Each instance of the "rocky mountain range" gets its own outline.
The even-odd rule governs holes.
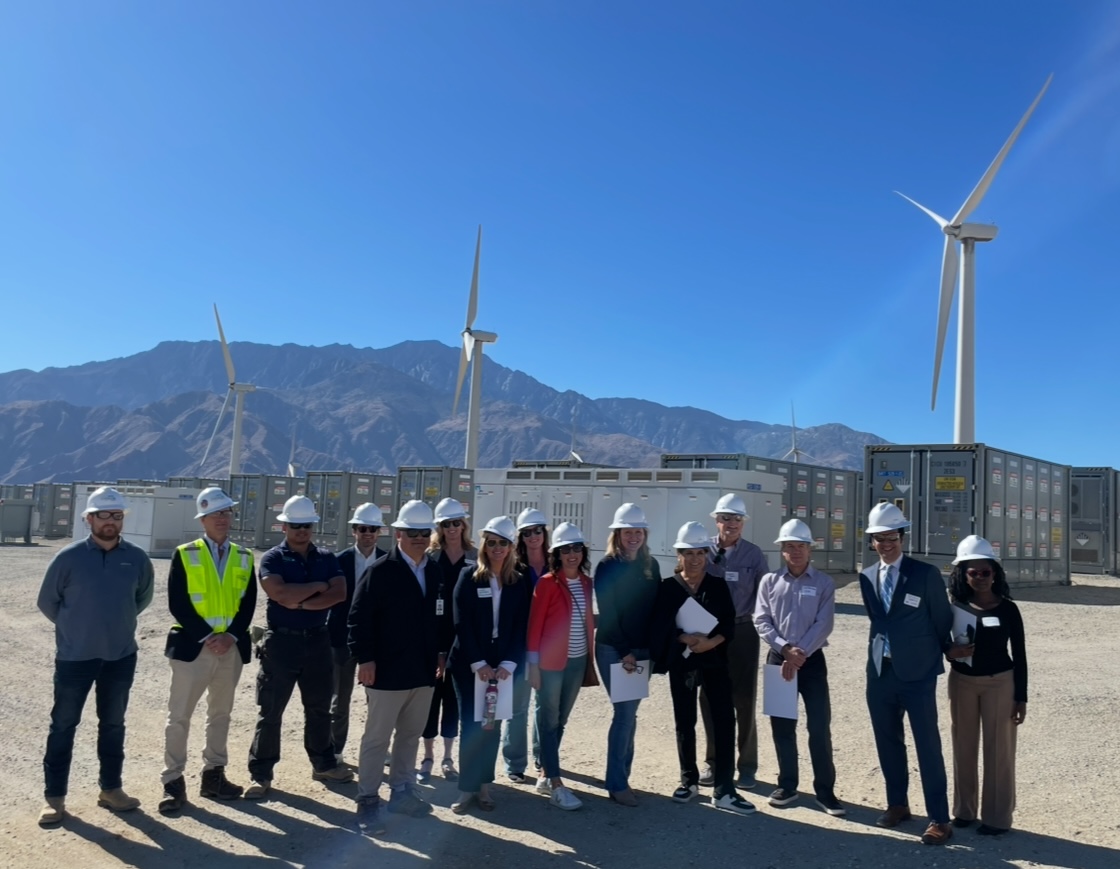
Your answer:
[[[232,424],[232,401],[204,467],[199,466],[224,398],[225,373],[218,341],[168,342],[129,357],[40,371],[20,370],[0,374],[0,482],[107,480],[188,475],[223,476],[228,467]],[[278,346],[241,342],[231,344],[240,380],[258,388],[245,399],[242,462],[244,472],[283,473],[291,457],[305,470],[389,471],[403,465],[461,465],[465,438],[465,395],[457,417],[450,414],[460,350],[434,341],[408,341],[386,348]],[[591,399],[572,391],[560,392],[527,375],[484,358],[480,467],[507,467],[513,460],[566,458],[571,447],[573,414],[577,420],[576,449],[584,461],[633,467],[656,466],[664,452],[728,452],[780,457],[790,449],[791,427],[725,418],[693,407],[670,407],[634,398]],[[836,423],[798,430],[798,446],[824,465],[862,468],[864,443],[884,443],[883,439]]]

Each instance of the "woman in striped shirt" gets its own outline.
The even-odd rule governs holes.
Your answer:
[[[537,784],[538,792],[549,796],[552,804],[567,811],[579,809],[583,804],[563,783],[560,776],[559,749],[566,723],[581,686],[597,684],[591,654],[594,631],[592,604],[592,581],[588,573],[590,562],[582,533],[577,526],[566,522],[558,525],[551,536],[551,571],[540,579],[535,588],[530,612],[527,642],[530,685],[538,692],[537,725],[540,734],[542,772]]]

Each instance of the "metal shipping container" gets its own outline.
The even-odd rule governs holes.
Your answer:
[[[382,510],[385,524],[379,542],[383,549],[392,545],[391,535],[388,524],[395,517],[397,477],[369,473],[308,471],[306,477],[306,494],[314,502],[320,518],[314,538],[316,543],[337,552],[353,544],[348,521],[355,507],[363,503],[373,502]]]
[[[71,484],[51,483],[35,484],[33,491],[38,521],[34,532],[39,536],[52,539],[70,537],[74,513],[72,506],[73,490]]]
[[[15,542],[31,544],[33,515],[35,511],[34,499],[28,498],[20,498],[4,495],[0,500],[0,544]]]
[[[198,538],[201,532],[200,524],[195,519],[197,490],[163,486],[140,486],[118,485],[118,489],[128,504],[121,536],[143,549],[152,557],[170,557],[177,546]],[[72,536],[74,540],[84,539],[90,531],[79,512],[73,519]],[[102,483],[75,484],[75,497],[83,506],[90,493]]]
[[[862,527],[859,505],[859,475],[854,471],[809,464],[789,462],[744,454],[705,454],[664,454],[661,460],[662,468],[727,468],[777,474],[783,479],[782,519],[799,518],[808,524],[813,533],[815,550],[814,562],[819,569],[841,573],[855,573],[861,557],[861,540],[859,533]]]
[[[226,491],[230,480],[223,478],[211,478],[180,476],[168,477],[168,486],[175,488],[192,488],[200,491],[203,489],[216,486]]]
[[[1011,586],[1069,584],[1070,468],[976,444],[968,445],[879,445],[866,447],[865,490],[868,506],[887,501],[897,504],[913,524],[905,540],[908,554],[934,562],[945,574],[949,573],[958,542],[971,533],[989,539],[1005,570]],[[865,557],[874,557],[869,548],[864,550]]]
[[[1109,467],[1074,467],[1071,472],[1070,499],[1070,558],[1072,572],[1120,575],[1120,512],[1117,508],[1120,494],[1120,473]]]
[[[283,541],[284,537],[281,524],[276,517],[282,512],[284,503],[292,496],[306,494],[306,479],[262,474],[238,474],[231,477],[229,496],[240,504],[234,510],[234,520],[231,526],[230,536],[235,543],[260,550],[269,549]]]
[[[432,467],[408,466],[399,468],[397,475],[397,508],[410,500],[421,500],[434,508],[439,501],[446,497],[451,497],[460,501],[469,515],[474,514],[475,480],[475,472],[467,469],[444,467]]]

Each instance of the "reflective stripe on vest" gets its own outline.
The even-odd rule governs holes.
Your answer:
[[[204,540],[199,539],[178,547],[186,575],[188,593],[195,610],[215,632],[225,632],[237,614],[242,599],[252,578],[253,562],[252,553],[231,543],[223,577],[219,579],[216,567],[208,545]]]

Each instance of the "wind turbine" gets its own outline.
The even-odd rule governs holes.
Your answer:
[[[812,456],[798,448],[797,443],[797,430],[796,426],[793,401],[791,404],[791,425],[792,447],[782,458],[783,461],[793,456],[793,463],[799,463],[804,458],[812,461],[816,461]]]
[[[216,304],[214,304],[214,312],[229,382],[228,390],[220,412],[212,435],[200,464],[200,470],[205,463],[220,426],[231,396],[236,394],[229,472],[231,476],[240,473],[240,459],[242,435],[242,423],[245,394],[256,390],[255,385],[239,383],[236,380],[234,364],[227,344]]]
[[[576,435],[579,405],[578,403],[573,406],[571,425],[572,429],[571,438],[571,443],[569,455],[569,459],[574,463],[574,466],[579,466],[584,463],[582,458],[575,450]]]
[[[472,374],[468,407],[465,459],[464,468],[476,469],[478,462],[480,427],[480,405],[482,382],[483,344],[494,343],[498,340],[498,334],[472,329],[477,311],[479,270],[482,228],[480,224],[478,231],[472,278],[465,327],[462,333],[462,350],[453,405],[453,416],[456,412],[468,364],[472,366]]]
[[[976,186],[951,220],[947,220],[902,193],[898,194],[921,210],[936,222],[945,236],[940,288],[939,313],[932,387],[931,409],[935,409],[939,376],[959,265],[960,291],[958,322],[954,443],[975,443],[975,312],[974,293],[975,271],[975,243],[993,241],[998,231],[994,225],[966,223],[967,218],[979,205],[1006,157],[1052,81],[1052,73]],[[957,241],[962,245],[958,256]]]

